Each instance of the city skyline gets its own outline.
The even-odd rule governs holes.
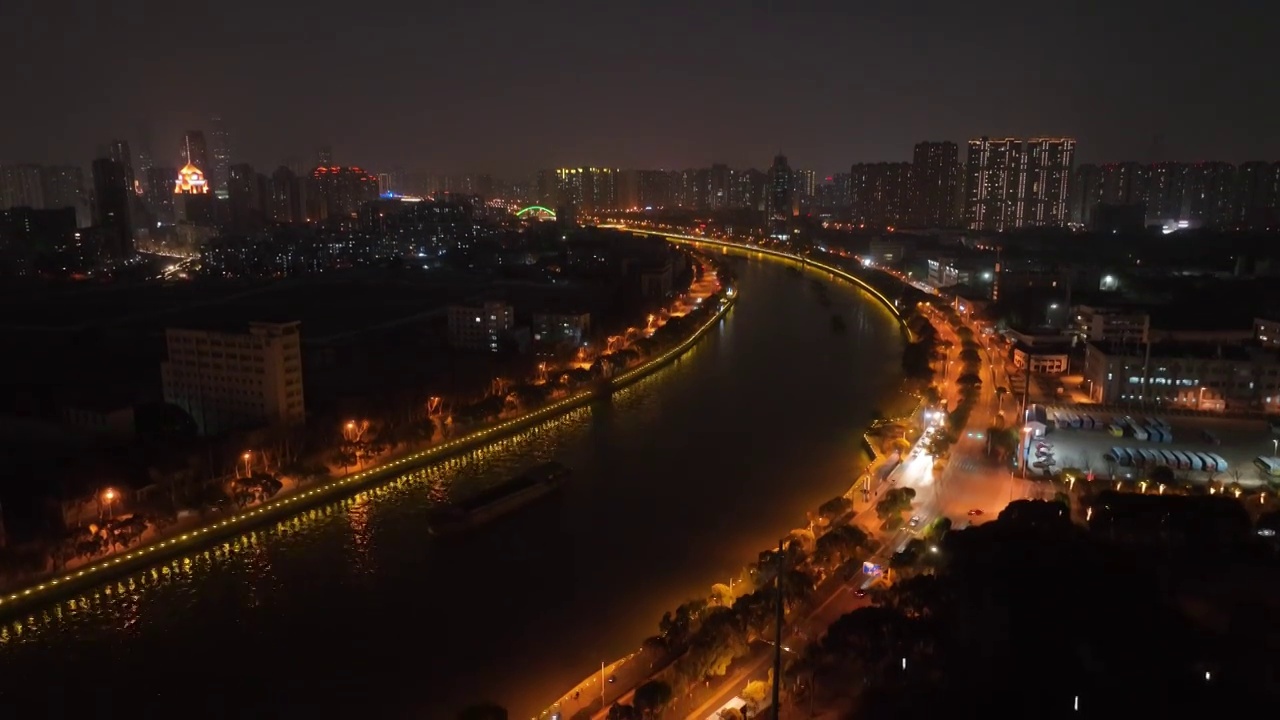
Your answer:
[[[215,133],[211,118],[221,116],[232,139],[232,161],[274,168],[287,156],[314,157],[320,146],[333,146],[335,163],[519,176],[544,167],[590,166],[686,168],[716,164],[763,168],[781,146],[794,164],[829,176],[854,162],[905,161],[914,142],[1008,136],[1074,136],[1080,143],[1079,161],[1243,160],[1280,156],[1280,136],[1267,119],[1278,109],[1275,94],[1265,92],[1267,57],[1262,34],[1231,25],[1229,11],[1205,17],[1163,4],[1140,2],[1086,19],[1074,17],[1069,8],[1044,10],[1036,19],[1056,35],[1125,46],[1124,58],[1067,52],[1028,33],[1002,34],[1001,51],[1023,58],[1001,84],[983,82],[982,73],[996,59],[981,38],[1000,31],[980,8],[923,8],[920,18],[895,20],[822,5],[804,12],[684,10],[678,23],[660,2],[639,18],[621,11],[500,7],[501,24],[459,8],[446,13],[399,7],[394,0],[383,9],[395,24],[345,18],[344,8],[322,8],[313,19],[233,1],[214,8],[177,7],[143,16],[125,3],[109,18],[88,7],[52,16],[44,7],[6,10],[29,32],[0,49],[12,65],[30,70],[15,77],[15,96],[31,98],[26,112],[0,118],[0,163],[83,164],[114,138],[127,138],[161,165],[174,163],[172,148],[187,129]],[[316,53],[313,32],[336,39],[333,27],[364,27],[356,37],[376,53]],[[80,75],[107,37],[122,57],[119,71],[89,86]],[[146,63],[139,48],[158,45],[198,56],[200,63]],[[1176,50],[1208,34],[1230,40],[1228,58]],[[1160,74],[1137,73],[1137,58],[1163,57]],[[306,65],[264,73],[279,57],[310,58]],[[592,58],[572,74],[559,71],[573,58]],[[43,48],[50,61],[30,64],[31,52]]]

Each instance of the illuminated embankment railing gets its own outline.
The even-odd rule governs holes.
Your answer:
[[[680,244],[703,244],[762,254],[828,272],[859,287],[878,300],[894,316],[910,339],[912,335],[896,305],[870,284],[845,270],[825,263],[798,255],[768,248],[737,242],[645,229],[639,229],[624,225],[601,225],[600,227],[619,229],[637,233],[656,235]]]
[[[354,474],[332,479],[314,488],[292,494],[195,529],[90,563],[76,570],[0,597],[0,615],[9,614],[67,592],[111,579],[115,574],[140,566],[149,565],[180,551],[186,551],[213,540],[248,530],[269,519],[301,511],[322,501],[352,492],[356,488],[432,460],[442,459],[463,450],[485,444],[583,407],[602,394],[602,390],[588,389],[542,408],[474,432],[464,436]],[[690,348],[725,316],[737,298],[730,294],[711,318],[677,346],[610,380],[608,392],[619,389],[655,372],[676,359]]]

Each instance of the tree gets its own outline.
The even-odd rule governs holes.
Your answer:
[[[782,585],[784,601],[788,611],[807,602],[813,597],[815,586],[813,577],[800,569],[793,569],[784,577]]]
[[[677,669],[683,677],[691,681],[699,681],[707,677],[722,676],[733,661],[749,652],[746,627],[739,614],[728,608],[716,607],[706,611],[701,627],[692,640],[688,651],[677,664]]]
[[[723,583],[714,583],[711,589],[711,599],[717,604],[727,606],[733,605],[734,596],[731,588],[727,585]]]
[[[744,716],[740,710],[735,708],[727,708],[719,712],[720,720],[744,720]]]
[[[658,715],[672,699],[672,689],[669,684],[660,680],[651,680],[638,687],[635,691],[633,701],[635,708],[642,717]]]
[[[733,610],[745,627],[750,637],[762,638],[771,626],[776,614],[773,591],[769,588],[764,588],[738,598],[734,601]]]
[[[978,374],[974,372],[964,372],[956,380],[957,384],[963,386],[974,386],[981,385],[982,381]]]
[[[877,515],[883,520],[887,520],[893,517],[898,517],[901,513],[911,509],[912,502],[916,494],[915,490],[907,487],[889,489],[877,503],[876,508]]]
[[[814,559],[830,567],[838,566],[855,553],[867,541],[867,536],[861,529],[851,525],[842,525],[833,528],[819,538],[815,544]]]
[[[329,458],[332,463],[341,467],[345,470],[357,464],[358,460],[358,456],[352,443],[344,443],[331,453]]]
[[[615,703],[610,708],[607,715],[607,720],[639,720],[642,716],[638,709],[631,705]]]
[[[825,502],[819,506],[818,511],[819,516],[831,523],[852,510],[853,502],[847,497],[841,495],[833,498]]]
[[[754,708],[760,707],[763,703],[766,697],[769,697],[771,686],[770,682],[759,680],[754,680],[747,683],[739,696]]]

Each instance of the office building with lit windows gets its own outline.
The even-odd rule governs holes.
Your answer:
[[[1091,400],[1103,404],[1146,403],[1146,407],[1225,412],[1280,412],[1280,350],[1249,342],[1231,343],[1154,342],[1148,347],[1137,343],[1087,342],[1083,375]]]
[[[514,325],[514,310],[511,305],[498,301],[490,301],[478,306],[470,305],[450,305],[448,309],[447,323],[448,343],[451,348],[468,351],[498,353],[502,348],[503,342],[510,334]]]
[[[251,322],[247,333],[212,330],[167,328],[166,332],[167,358],[160,367],[165,401],[184,409],[193,419],[202,435],[215,435],[234,429],[265,424],[291,425],[303,422],[305,415],[299,322]]]

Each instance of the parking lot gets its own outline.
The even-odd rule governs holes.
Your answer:
[[[1078,407],[1066,409],[1047,406],[1048,429],[1043,441],[1049,445],[1058,470],[1068,466],[1091,471],[1104,478],[1113,474],[1117,478],[1140,479],[1153,465],[1142,467],[1122,466],[1107,457],[1112,447],[1158,451],[1177,451],[1216,454],[1227,462],[1226,472],[1171,468],[1179,480],[1202,483],[1212,480],[1222,483],[1237,483],[1246,489],[1266,484],[1268,479],[1253,461],[1260,456],[1272,456],[1280,436],[1271,433],[1266,422],[1259,420],[1145,414],[1132,412],[1126,414],[1145,425],[1147,418],[1162,420],[1171,428],[1171,442],[1159,442],[1152,438],[1139,441],[1127,427],[1123,437],[1112,436],[1107,427],[1125,416],[1104,412],[1093,412]],[[1094,429],[1055,428],[1054,413],[1089,414],[1097,423]],[[1220,442],[1214,443],[1205,434],[1206,430]],[[1280,478],[1271,478],[1272,482],[1280,482]]]

